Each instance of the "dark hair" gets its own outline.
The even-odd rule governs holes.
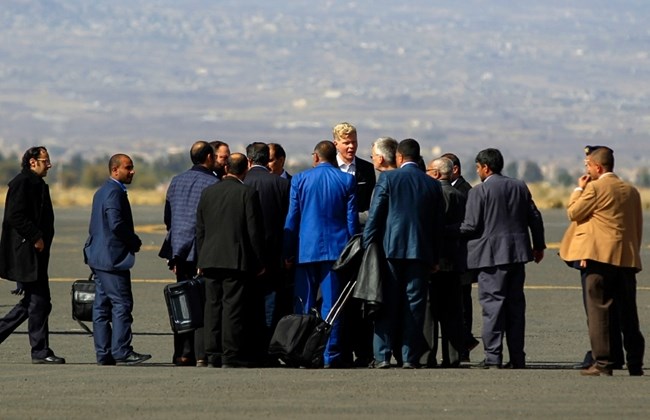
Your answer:
[[[504,161],[503,157],[501,153],[498,149],[493,148],[489,148],[483,150],[478,153],[476,157],[475,162],[481,165],[486,165],[490,169],[492,173],[500,174],[504,166]]]
[[[420,147],[418,142],[413,139],[409,138],[403,140],[398,144],[397,151],[402,156],[404,160],[415,162],[417,163],[420,158]]]
[[[319,157],[321,159],[327,162],[334,164],[336,163],[336,155],[337,151],[335,146],[333,142],[328,140],[323,140],[316,145],[314,149],[314,153],[316,153]]]
[[[241,153],[233,153],[228,157],[227,164],[228,168],[227,173],[233,175],[238,176],[243,174],[247,171],[248,167],[248,161],[245,155]]]
[[[447,159],[451,160],[453,165],[458,167],[460,174],[461,168],[461,164],[459,159],[455,154],[451,153],[446,153],[440,156],[443,158],[447,158]]]
[[[269,161],[269,157],[270,153],[268,145],[262,142],[256,142],[249,144],[246,148],[246,153],[247,157],[253,164],[257,165],[266,166]]]
[[[198,141],[193,144],[191,148],[190,153],[191,160],[193,164],[201,164],[205,162],[210,155],[214,155],[215,151],[211,145],[207,142],[203,141]]]
[[[33,157],[33,159],[38,159],[43,152],[47,152],[47,149],[43,146],[34,146],[27,149],[22,158],[21,165],[22,169],[30,169],[30,161]]]
[[[217,140],[215,140],[208,143],[213,147],[215,153],[217,152],[220,147],[224,146],[229,147],[227,143]]]
[[[109,173],[109,174],[112,173],[112,169],[114,168],[118,168],[121,164],[122,159],[125,158],[131,159],[128,155],[119,153],[121,154],[116,154],[110,157],[108,165]]]
[[[275,159],[281,158],[285,158],[286,160],[286,154],[284,149],[280,144],[274,143],[268,143],[268,145],[269,149],[273,149],[275,153],[274,156]]]
[[[614,154],[613,150],[608,147],[602,146],[598,148],[593,150],[592,150],[590,154],[588,155],[590,159],[596,163],[600,164],[607,172],[613,171],[614,167]]]

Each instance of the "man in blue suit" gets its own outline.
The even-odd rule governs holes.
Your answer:
[[[423,348],[423,334],[429,274],[437,269],[444,225],[444,200],[440,183],[427,175],[416,165],[420,158],[420,147],[415,139],[405,139],[399,143],[396,155],[397,170],[381,172],[375,188],[363,237],[365,248],[372,242],[382,243],[389,268],[389,275],[383,279],[383,303],[381,316],[375,321],[374,346],[375,368],[389,368],[393,349],[401,347],[403,368],[417,368]]]
[[[130,271],[135,261],[134,254],[140,250],[141,240],[135,233],[131,209],[126,190],[126,185],[131,183],[134,173],[134,166],[130,157],[123,154],[116,154],[110,158],[109,165],[110,178],[94,194],[89,229],[89,235],[84,248],[85,261],[95,274],[96,292],[93,308],[94,341],[97,361],[98,365],[130,365],[137,364],[149,359],[152,355],[136,353],[131,345],[132,335],[131,331],[133,302]]]
[[[479,366],[502,368],[503,335],[507,339],[510,361],[505,368],[525,369],[524,337],[525,327],[524,264],[532,260],[538,263],[543,259],[545,245],[543,221],[525,182],[500,175],[504,165],[503,157],[499,150],[490,148],[479,152],[475,159],[477,171],[482,183],[469,191],[465,217],[460,229],[462,235],[468,238],[467,249],[467,268],[478,270],[479,301],[483,310],[483,325],[482,336],[486,358]],[[529,229],[532,236],[532,249]]]
[[[312,154],[313,168],[293,176],[291,183],[289,209],[284,228],[284,248],[285,262],[288,267],[297,262],[295,281],[296,313],[306,313],[315,305],[319,286],[322,298],[321,316],[325,318],[338,297],[341,289],[337,276],[331,269],[333,264],[348,241],[358,231],[355,178],[351,175],[341,172],[336,166],[336,148],[331,141],[323,141],[317,144]],[[336,319],[333,325],[324,356],[325,367],[332,368],[345,367],[341,355],[339,331],[340,319]]]

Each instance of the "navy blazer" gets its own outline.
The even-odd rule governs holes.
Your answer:
[[[396,170],[382,172],[376,184],[364,232],[364,248],[373,242],[382,242],[386,258],[419,260],[432,267],[438,263],[444,226],[444,200],[440,183],[427,175],[414,164],[409,163]]]
[[[542,217],[534,202],[526,184],[522,181],[497,174],[493,174],[482,183],[469,190],[464,222],[460,226],[461,234],[467,238],[467,269],[473,269],[517,263],[526,263],[533,259],[529,229],[533,240],[533,249],[540,250],[546,249]]]
[[[140,250],[141,241],[134,231],[134,224],[130,204],[125,190],[110,177],[94,194],[89,229],[89,236],[84,247],[85,263],[94,269],[105,271],[119,271],[131,269],[135,262],[134,254]]]
[[[168,232],[159,255],[163,258],[170,259],[174,258],[183,261],[196,261],[196,247],[195,243],[196,231],[196,211],[202,191],[207,187],[220,181],[213,172],[200,165],[196,165],[188,170],[174,177],[171,181],[167,191],[164,213],[164,221]]]

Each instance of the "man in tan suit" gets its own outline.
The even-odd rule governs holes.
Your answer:
[[[642,207],[639,193],[634,187],[624,182],[613,173],[614,163],[613,151],[606,147],[600,147],[591,152],[585,160],[586,174],[579,178],[577,187],[571,195],[568,206],[568,216],[572,223],[560,246],[560,257],[566,261],[579,261],[581,269],[585,269],[589,334],[595,363],[587,369],[582,370],[580,374],[588,376],[612,375],[609,333],[610,308],[615,300],[624,337],[628,371],[632,376],[643,375],[644,338],[640,331],[636,302],[636,272],[641,270],[640,248],[642,233]]]

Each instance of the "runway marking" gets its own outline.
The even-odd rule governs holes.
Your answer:
[[[166,234],[166,226],[163,224],[150,224],[146,225],[136,225],[134,230],[138,233],[149,233],[162,234]]]
[[[174,279],[131,279],[131,283],[158,283],[165,284],[170,283],[174,283],[177,281]],[[49,278],[50,282],[69,283],[73,282],[77,280],[87,280],[87,278],[83,279],[77,278]]]
[[[547,245],[547,249],[559,249],[560,245],[560,242],[553,242],[545,244]],[[650,244],[649,244],[644,247],[650,249]]]
[[[525,285],[524,288],[526,290],[582,290],[581,286],[573,286],[535,285]],[[131,282],[134,283],[159,283],[161,284],[173,283],[177,282],[173,279],[132,279]],[[50,278],[50,282],[58,282],[63,283],[68,282],[70,283],[77,280],[81,280],[78,278]],[[650,291],[650,286],[637,286],[637,291]],[[473,288],[477,288],[477,284],[473,284]]]

